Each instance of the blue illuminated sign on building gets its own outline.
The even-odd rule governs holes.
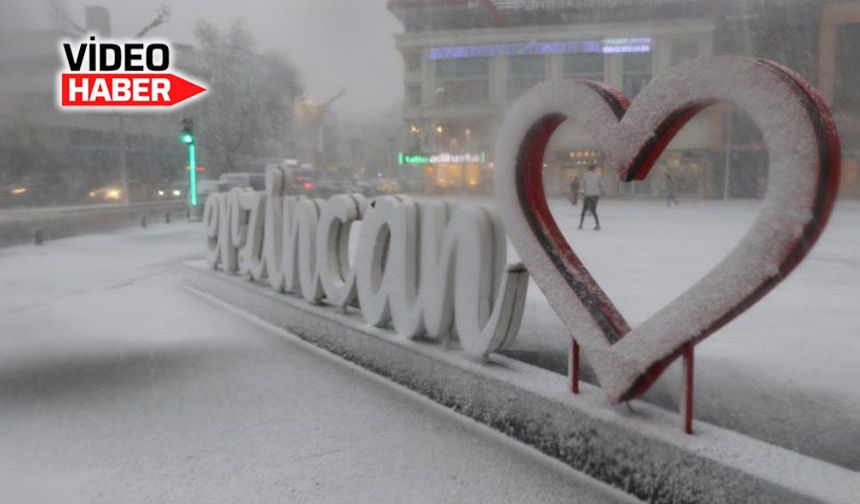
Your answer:
[[[651,52],[651,37],[639,37],[637,38],[610,38],[599,40],[560,41],[460,46],[442,47],[433,47],[429,49],[428,58],[433,60],[491,57],[500,56],[537,55],[575,53],[640,53]]]

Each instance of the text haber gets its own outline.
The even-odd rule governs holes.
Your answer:
[[[64,86],[63,105],[97,105],[120,104],[124,105],[147,104],[170,104],[171,80],[166,77],[154,77],[147,75],[101,74],[66,74],[64,78]]]

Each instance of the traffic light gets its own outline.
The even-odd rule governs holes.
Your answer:
[[[180,139],[183,143],[188,146],[189,168],[189,187],[188,194],[190,206],[195,207],[198,205],[197,192],[196,167],[196,150],[192,118],[182,118],[182,131]]]
[[[193,118],[182,118],[182,128],[181,141],[187,145],[194,143]]]

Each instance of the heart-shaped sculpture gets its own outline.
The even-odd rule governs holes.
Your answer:
[[[798,265],[818,239],[831,213],[839,185],[840,143],[832,117],[818,93],[796,73],[769,61],[734,57],[709,57],[679,65],[653,80],[631,103],[619,92],[593,81],[550,81],[534,87],[513,105],[501,130],[496,147],[494,183],[499,210],[514,245],[526,267],[585,354],[609,400],[616,403],[642,394],[685,347],[710,335],[762,298]],[[704,277],[642,324],[631,329],[566,241],[551,215],[544,193],[542,175],[544,150],[555,128],[568,118],[585,127],[623,181],[643,180],[664,149],[681,127],[702,109],[718,102],[728,102],[745,111],[760,129],[769,155],[769,180],[761,210],[751,228],[732,251]]]

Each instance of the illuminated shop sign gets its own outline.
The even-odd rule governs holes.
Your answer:
[[[486,163],[486,152],[474,153],[457,154],[447,153],[442,153],[430,155],[426,154],[408,154],[400,152],[398,157],[400,165],[419,165],[449,163]]]
[[[399,165],[417,165],[430,164],[429,156],[422,154],[405,154],[401,152],[399,155]]]
[[[433,47],[429,49],[428,57],[432,60],[527,55],[561,54],[568,53],[602,53],[606,54],[623,53],[641,53],[650,52],[652,40],[649,36],[636,38],[606,38],[599,40],[558,41],[530,42],[524,43],[478,45],[442,47]]]

